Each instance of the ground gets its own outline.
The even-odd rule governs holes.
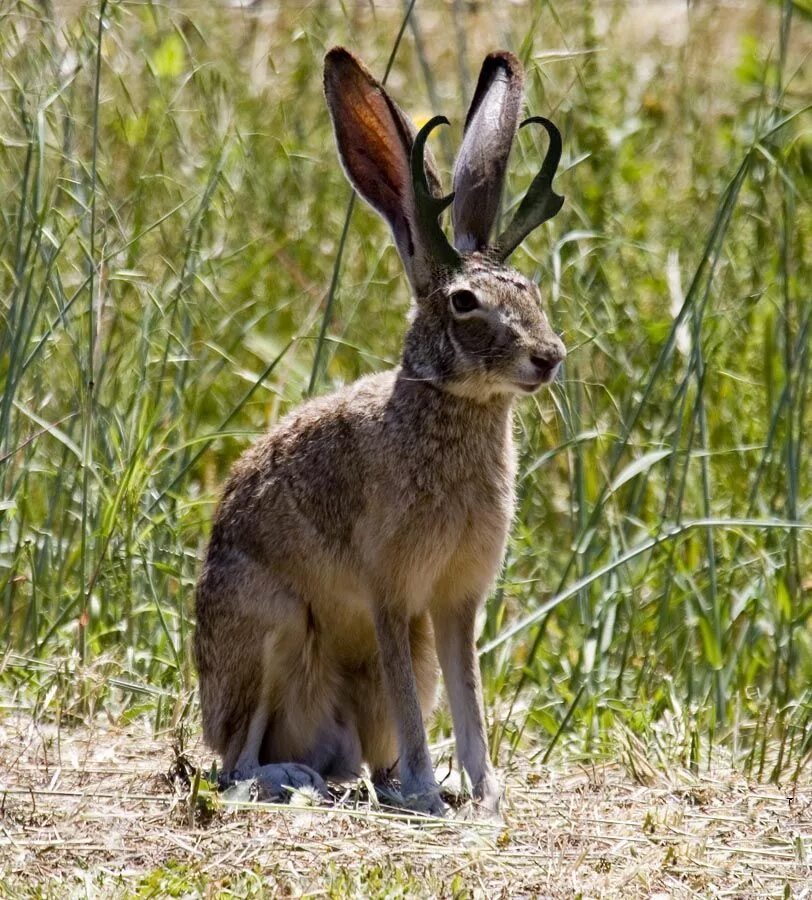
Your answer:
[[[748,782],[727,770],[695,774],[676,768],[667,773],[639,761],[592,766],[563,760],[550,769],[525,758],[506,770],[505,827],[466,820],[464,807],[451,821],[423,820],[375,805],[356,788],[338,791],[334,805],[316,805],[298,796],[291,805],[228,804],[196,782],[192,761],[211,759],[195,740],[180,753],[172,735],[154,736],[134,725],[122,730],[105,723],[59,728],[16,715],[0,723],[0,895],[19,897],[307,896],[574,897],[812,897],[812,783],[785,786]]]

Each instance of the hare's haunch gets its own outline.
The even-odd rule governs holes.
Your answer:
[[[560,135],[551,123],[540,119],[551,139],[546,161],[505,233],[491,242],[509,152],[518,125],[523,79],[519,61],[510,53],[490,54],[483,65],[455,168],[453,200],[439,197],[440,180],[424,142],[436,119],[419,132],[356,58],[336,47],[325,59],[325,91],[343,166],[356,189],[390,224],[416,300],[399,370],[361,379],[340,392],[303,404],[244,455],[235,466],[219,506],[198,588],[195,644],[205,739],[222,757],[223,771],[233,778],[256,778],[269,785],[310,784],[323,791],[323,778],[357,776],[365,762],[376,778],[398,771],[404,796],[413,806],[439,815],[444,810],[432,769],[423,722],[434,704],[439,660],[448,693],[460,761],[470,777],[475,800],[492,811],[498,807],[499,789],[488,755],[475,641],[475,617],[498,571],[514,506],[513,397],[534,391],[553,378],[566,352],[541,311],[538,287],[504,262],[530,229],[556,213],[563,202],[550,186],[561,151]],[[438,215],[450,202],[455,235],[452,247],[439,226]]]

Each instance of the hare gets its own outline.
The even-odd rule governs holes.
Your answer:
[[[423,721],[433,708],[440,666],[444,676],[461,765],[467,771],[475,802],[496,813],[501,792],[488,755],[474,620],[500,568],[514,507],[513,400],[553,380],[566,351],[547,322],[536,285],[504,263],[530,230],[557,213],[564,200],[551,190],[561,153],[561,135],[547,119],[529,119],[544,126],[551,142],[544,163],[506,231],[489,242],[522,101],[524,73],[510,52],[491,53],[483,63],[453,175],[454,194],[440,198],[438,173],[425,145],[429,132],[446,119],[434,118],[418,131],[358,59],[338,46],[325,57],[324,87],[341,161],[353,186],[388,222],[414,293],[413,311],[399,369],[359,379],[339,392],[304,403],[240,458],[223,492],[197,588],[195,648],[205,740],[220,756],[227,779],[255,779],[274,790],[308,784],[323,792],[325,778],[355,777],[366,763],[376,780],[397,772],[407,805],[435,815],[446,811],[435,779]],[[439,214],[451,204],[455,239],[451,245],[438,223]]]

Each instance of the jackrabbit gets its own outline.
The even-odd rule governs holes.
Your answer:
[[[411,806],[437,815],[444,812],[428,749],[424,721],[434,704],[439,660],[448,694],[460,761],[469,776],[475,801],[496,812],[500,791],[488,754],[475,638],[475,616],[499,570],[514,506],[514,459],[511,406],[514,396],[531,393],[553,378],[566,352],[541,310],[538,287],[504,262],[530,230],[557,213],[564,200],[551,189],[561,152],[561,135],[547,119],[529,119],[545,127],[550,144],[545,161],[508,227],[494,243],[489,242],[522,100],[523,74],[518,59],[506,51],[485,58],[468,116],[453,179],[454,194],[441,199],[437,170],[425,146],[428,133],[445,118],[433,118],[419,132],[363,65],[339,46],[325,56],[324,87],[342,163],[355,189],[389,222],[414,294],[413,314],[399,369],[360,379],[337,393],[304,403],[238,460],[220,502],[197,592],[195,648],[205,739],[222,757],[223,770],[230,779],[252,778],[273,787],[310,785],[324,791],[323,778],[356,776],[366,762],[376,780],[398,771],[403,795]],[[450,203],[455,236],[453,247],[439,226],[438,216]]]

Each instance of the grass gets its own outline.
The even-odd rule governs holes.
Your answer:
[[[156,767],[155,742],[142,722],[115,728],[106,723],[63,730],[15,716],[0,728],[6,751],[0,764],[0,779],[6,786],[1,842],[8,860],[0,886],[0,897],[193,897],[344,896],[452,898],[534,896],[554,898],[590,897],[803,896],[810,876],[812,790],[751,784],[725,766],[699,776],[679,767],[657,772],[631,735],[617,763],[570,766],[568,771],[546,768],[522,756],[505,769],[507,829],[458,818],[417,823],[413,816],[379,807],[354,785],[337,792],[333,807],[315,806],[302,796],[289,805],[251,803],[249,811],[201,788],[194,794],[184,756]],[[203,750],[194,742],[183,749],[187,756],[198,757]]]
[[[528,110],[553,117],[564,134],[564,160],[555,187],[567,197],[563,212],[516,253],[517,267],[540,279],[552,320],[570,349],[565,374],[552,392],[519,406],[520,501],[505,568],[487,607],[481,646],[493,755],[503,766],[601,764],[623,755],[629,742],[656,765],[710,778],[719,766],[757,782],[803,782],[812,751],[812,582],[810,568],[810,261],[810,12],[805,2],[698,7],[530,2],[498,6],[417,2],[398,41],[406,7],[395,4],[161,5],[132,2],[38,4],[13,0],[0,7],[0,601],[0,714],[67,726],[105,718],[119,728],[145,726],[155,735],[198,725],[190,647],[194,583],[218,489],[241,449],[305,396],[394,364],[405,326],[408,292],[385,226],[351,196],[335,155],[320,84],[321,56],[334,43],[350,44],[388,82],[394,95],[421,121],[443,111],[459,134],[478,59],[496,44],[513,48],[528,66]],[[506,206],[519,201],[544,148],[523,133],[513,154]],[[441,745],[451,731],[443,710],[432,727]],[[452,149],[437,141],[438,157],[448,173]]]

